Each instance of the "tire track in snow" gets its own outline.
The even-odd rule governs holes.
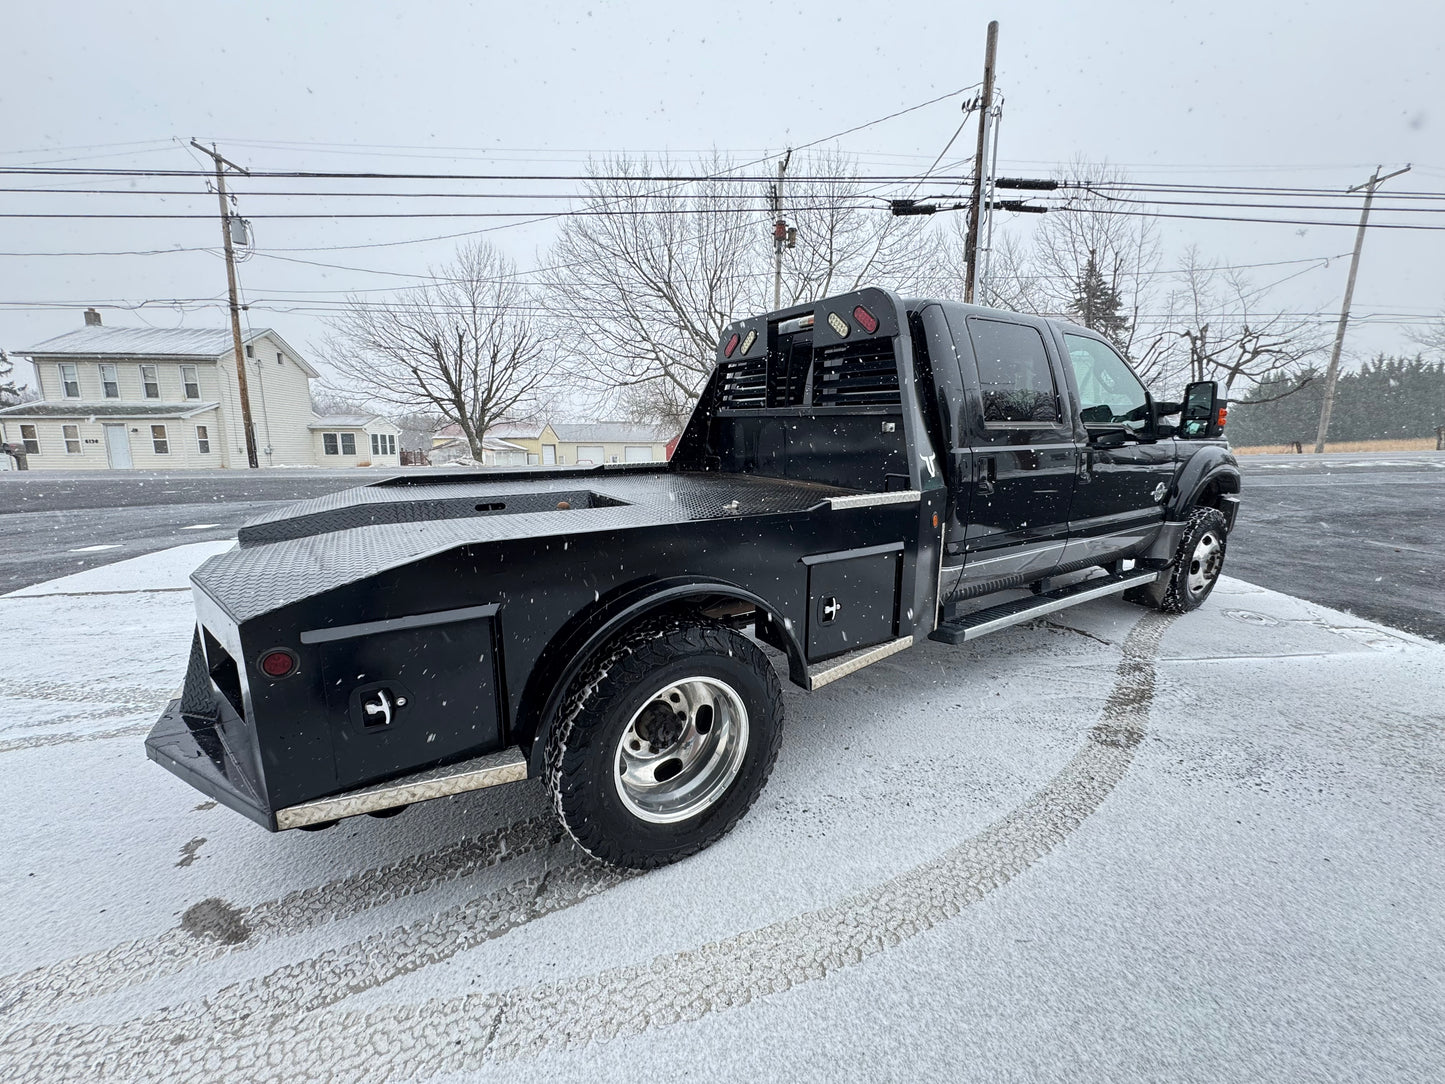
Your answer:
[[[159,1014],[120,1025],[17,1028],[0,1039],[0,1056],[25,1080],[90,1079],[97,1065],[122,1078],[185,1077],[204,1065],[209,1074],[228,1080],[281,1080],[299,1072],[355,1081],[384,1081],[474,1070],[481,1065],[667,1026],[744,1004],[835,973],[934,927],[1010,881],[1057,847],[1097,809],[1128,769],[1147,722],[1155,687],[1155,656],[1171,616],[1147,613],[1126,638],[1112,691],[1088,740],[1055,778],[1011,813],[942,855],[834,905],[678,953],[576,979],[363,1011],[315,1010],[315,997],[294,1000],[319,973],[281,973],[255,990],[250,1016],[215,1018]],[[427,922],[408,929],[414,951],[434,953],[462,934]],[[396,968],[394,962],[373,957],[355,962],[373,978]],[[605,875],[578,865],[577,898],[586,898],[591,877]],[[384,945],[388,954],[407,945]]]

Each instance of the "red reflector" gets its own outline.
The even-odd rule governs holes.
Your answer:
[[[289,675],[295,669],[297,660],[291,652],[283,650],[277,650],[268,653],[261,658],[260,665],[261,670],[268,676],[274,678],[282,678]]]
[[[1227,418],[1227,408],[1219,408],[1218,413],[1217,426],[1221,429],[1225,427]]]
[[[870,312],[860,305],[855,308],[852,314],[855,320],[863,329],[866,333],[871,334],[878,330],[879,322]]]
[[[736,350],[740,338],[738,333],[733,333],[727,342],[724,351],[725,358],[730,358]]]

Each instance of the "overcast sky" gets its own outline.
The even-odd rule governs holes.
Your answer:
[[[7,13],[0,109],[0,164],[195,168],[199,157],[181,145],[195,135],[250,168],[547,173],[579,171],[590,153],[722,150],[747,159],[817,139],[978,81],[987,19],[1000,19],[1001,171],[1046,176],[1078,154],[1124,166],[1135,179],[1344,188],[1364,181],[1376,165],[1415,167],[1388,191],[1445,191],[1445,15],[1437,3],[1036,3],[1029,5],[826,3],[691,5],[672,3],[381,4],[292,3],[13,5]],[[215,219],[122,221],[3,218],[0,252],[0,344],[15,351],[80,325],[85,304],[225,296],[223,264],[206,251],[127,256],[40,256],[30,253],[215,248]],[[336,298],[344,291],[389,288],[445,260],[457,241],[390,244],[507,223],[459,219],[264,221],[262,214],[327,209],[416,212],[418,200],[307,204],[259,195],[260,182],[239,181],[240,212],[255,220],[257,253],[240,268],[252,327],[273,326],[303,352],[325,332],[317,317],[263,310],[267,298]],[[1375,230],[1369,235],[1354,303],[1357,314],[1429,315],[1445,306],[1445,232]],[[1165,266],[1190,242],[1227,264],[1333,257],[1351,250],[1355,210],[1316,214],[1347,227],[1165,222]],[[922,171],[958,126],[959,104],[953,99],[842,138],[865,172]],[[0,212],[215,212],[214,196],[0,195]],[[1338,312],[1348,260],[1290,265],[1252,271],[1260,284],[1297,274],[1274,295],[1289,311]],[[104,313],[108,326],[223,326],[224,308],[157,306]],[[1347,355],[1408,349],[1412,325],[1387,317],[1352,329]],[[525,268],[542,262],[554,226],[544,222],[487,233]],[[559,190],[556,182],[534,182],[525,191]],[[971,151],[971,128],[955,150]]]

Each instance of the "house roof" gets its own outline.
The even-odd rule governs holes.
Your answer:
[[[329,429],[362,429],[379,420],[391,424],[378,415],[349,415],[313,416],[313,420],[307,427],[312,430]]]
[[[93,325],[73,330],[16,353],[29,357],[83,357],[152,358],[171,357],[215,360],[232,351],[232,335],[229,329],[184,328],[172,329],[108,327]],[[242,338],[243,344],[250,344],[265,336],[281,344],[285,352],[311,377],[318,373],[272,329],[262,328],[245,333]]]
[[[666,443],[676,434],[663,428],[618,421],[603,421],[587,423],[574,423],[554,422],[550,423],[559,440],[565,443],[594,444],[623,443],[645,444]],[[549,423],[520,423],[502,422],[490,429],[488,434],[505,439],[536,439],[543,433]],[[449,426],[440,431],[444,435],[450,435],[455,427]]]
[[[186,418],[218,408],[217,402],[200,403],[192,401],[180,404],[153,403],[133,404],[68,402],[32,402],[0,410],[0,418],[98,418],[102,417],[125,418]]]

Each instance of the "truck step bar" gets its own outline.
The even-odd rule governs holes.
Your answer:
[[[345,817],[391,809],[426,800],[490,787],[521,780],[527,777],[527,761],[520,749],[514,747],[459,763],[414,774],[380,784],[280,809],[276,813],[277,830],[320,825]]]
[[[1096,577],[1036,596],[1017,600],[979,610],[941,624],[929,637],[934,640],[953,645],[959,645],[996,631],[1085,602],[1151,583],[1161,574],[1156,570],[1133,570],[1100,578]]]

